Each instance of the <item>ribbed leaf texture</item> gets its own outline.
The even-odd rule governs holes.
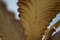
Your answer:
[[[13,12],[9,12],[6,7],[5,5],[6,4],[1,1],[0,2],[0,40],[25,40],[25,36],[26,37],[24,33],[24,29],[18,20],[15,19]]]
[[[47,27],[51,21],[56,15],[60,10],[60,0],[19,0],[18,4],[19,8],[18,10],[20,14],[20,19],[22,20],[20,20],[22,24],[25,29],[25,33],[27,36],[27,40],[42,40],[42,36],[44,32],[47,28]]]

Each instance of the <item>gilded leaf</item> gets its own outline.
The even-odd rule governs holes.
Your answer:
[[[22,24],[25,29],[25,33],[27,36],[27,40],[42,40],[42,36],[44,32],[47,28],[47,27],[53,18],[56,16],[57,12],[59,12],[60,10],[60,0],[19,0],[18,4],[19,8],[18,11],[20,12],[20,16],[21,20],[20,20]]]

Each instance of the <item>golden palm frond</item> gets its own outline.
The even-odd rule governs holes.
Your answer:
[[[42,40],[42,35],[47,28],[47,27],[50,23],[52,19],[56,16],[57,12],[59,12],[60,10],[60,0],[19,0],[18,4],[19,8],[18,10],[20,13],[20,19],[22,20],[20,20],[22,24],[25,29],[25,33],[27,36],[27,40]]]

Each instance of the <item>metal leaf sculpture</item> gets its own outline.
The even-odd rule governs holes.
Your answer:
[[[5,5],[6,4],[1,1],[0,2],[0,40],[25,40],[24,28],[22,26],[19,21],[15,19],[13,12],[9,12],[6,7]]]
[[[42,40],[42,36],[44,32],[47,28],[47,27],[51,21],[56,15],[60,10],[60,0],[19,0],[18,4],[19,8],[18,10],[20,14],[21,15],[19,15],[21,20],[20,20],[22,24],[25,29],[25,33],[27,36],[27,40]]]

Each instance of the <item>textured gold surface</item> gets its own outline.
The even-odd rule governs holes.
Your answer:
[[[25,33],[27,36],[27,40],[42,40],[42,36],[44,32],[47,28],[47,27],[51,21],[56,15],[59,11],[60,13],[60,0],[19,0],[18,5],[19,7],[18,12],[19,10],[21,20],[20,20],[22,24],[25,29]]]
[[[20,21],[19,21],[14,18],[14,14],[13,13],[8,11],[5,5],[6,4],[1,1],[0,2],[0,36],[1,40],[38,40],[42,40],[42,36],[47,28],[47,27],[51,21],[56,15],[59,11],[60,13],[60,0],[19,0],[18,4],[19,8],[18,10],[20,14],[19,15],[21,19]],[[59,23],[58,25],[60,25]],[[55,24],[54,26],[56,26]],[[23,27],[24,27],[24,28],[23,29]],[[26,39],[26,38],[27,38],[28,39]]]

